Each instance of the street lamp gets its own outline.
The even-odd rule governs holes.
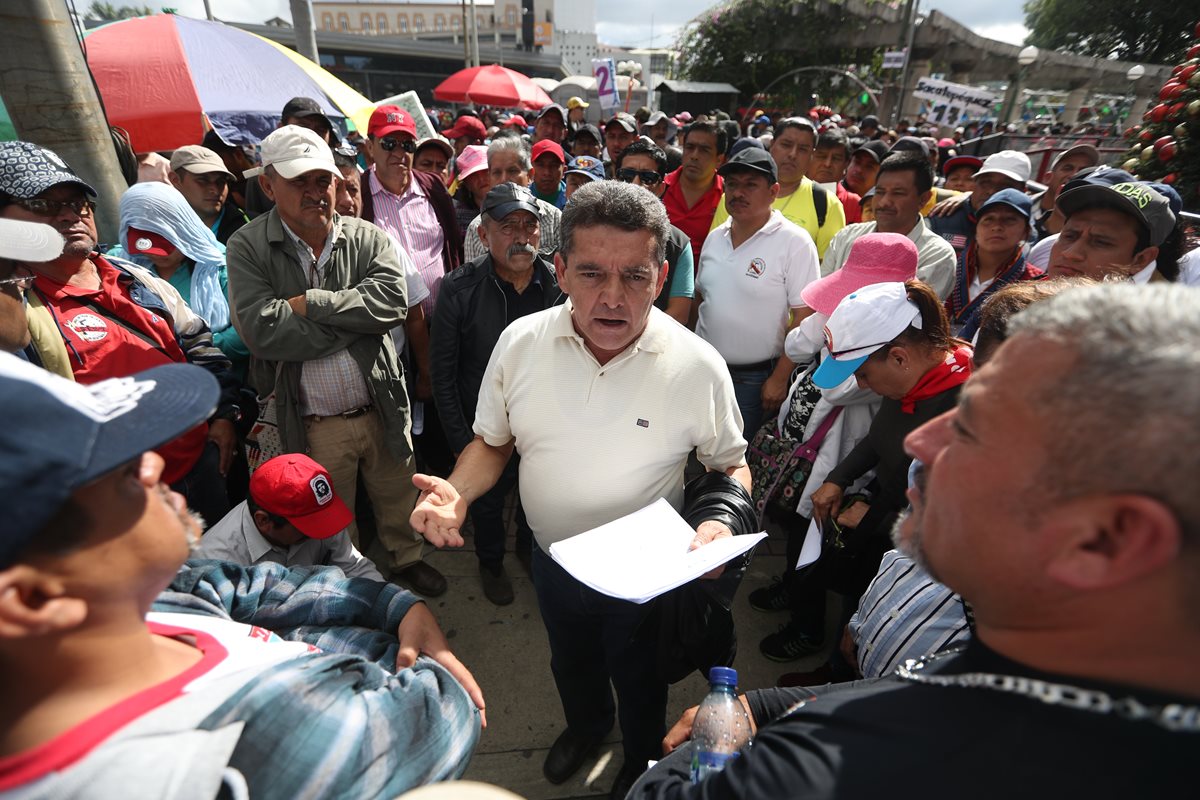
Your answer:
[[[1007,124],[1012,120],[1014,109],[1019,105],[1026,71],[1038,59],[1040,52],[1036,46],[1030,45],[1024,48],[1018,53],[1017,60],[1019,67],[1018,73],[1014,75],[1010,92],[1005,104],[1002,124]]]
[[[1133,113],[1136,109],[1137,103],[1137,95],[1136,86],[1138,81],[1144,76],[1146,71],[1144,66],[1140,64],[1135,64],[1127,70],[1126,76],[1130,84],[1130,101],[1128,114],[1126,118],[1126,124],[1138,122]]]

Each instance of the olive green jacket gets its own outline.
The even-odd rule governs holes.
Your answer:
[[[249,381],[262,399],[275,391],[280,435],[284,448],[292,453],[307,451],[299,394],[302,363],[346,349],[360,368],[385,427],[388,448],[400,462],[413,455],[409,430],[409,403],[402,369],[389,332],[406,318],[406,287],[403,269],[388,235],[365,220],[334,216],[337,231],[321,289],[308,288],[307,268],[302,266],[276,208],[245,225],[231,237],[226,248],[232,322],[252,355]],[[306,315],[294,314],[287,298],[305,294]]]

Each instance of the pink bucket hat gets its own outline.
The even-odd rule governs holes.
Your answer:
[[[471,175],[482,170],[486,170],[488,166],[487,157],[487,145],[469,145],[457,157],[456,162],[457,180],[462,181]]]
[[[878,283],[902,282],[916,278],[918,251],[914,243],[906,236],[894,233],[871,233],[860,237],[853,242],[843,266],[832,274],[808,284],[801,292],[803,302],[818,313],[830,316],[845,297],[863,287]]]

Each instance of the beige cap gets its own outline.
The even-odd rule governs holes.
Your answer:
[[[341,173],[334,160],[332,152],[324,139],[309,129],[293,125],[288,125],[277,129],[261,141],[261,166],[244,171],[243,175],[248,178],[262,174],[266,166],[272,166],[283,178],[290,180],[313,170],[323,170],[340,179]]]
[[[219,155],[210,149],[199,145],[187,145],[174,151],[170,160],[170,171],[178,171],[182,169],[195,174],[222,172],[233,178],[233,174],[229,172]]]
[[[474,781],[447,781],[420,787],[400,795],[396,800],[524,800],[521,796],[499,787]]]

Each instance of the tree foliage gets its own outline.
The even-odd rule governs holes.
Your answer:
[[[680,52],[679,73],[685,80],[727,82],[736,86],[746,99],[761,91],[782,75],[802,66],[836,66],[873,61],[873,54],[861,54],[853,49],[836,47],[837,35],[847,25],[845,16],[803,0],[726,0],[704,12],[683,29],[675,47]],[[794,81],[784,81],[772,88],[772,95],[779,103],[805,107],[802,100],[812,92],[820,93],[823,101],[836,106],[838,94],[857,95],[857,88],[836,78],[806,74]]]
[[[108,2],[92,2],[86,15],[90,18],[108,21],[113,21],[151,15],[157,12],[148,6],[118,6]]]
[[[1103,58],[1114,56],[1122,60],[1159,64],[1176,62],[1186,50],[1197,9],[1196,4],[1177,0],[1029,0],[1024,6],[1027,27],[1031,31],[1026,42],[1035,46]]]

